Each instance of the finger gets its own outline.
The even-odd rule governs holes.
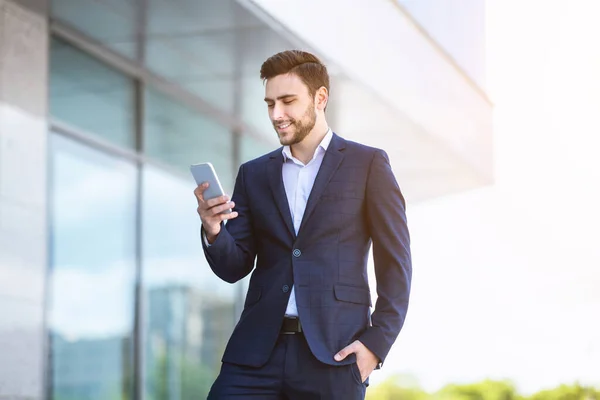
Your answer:
[[[229,201],[230,200],[228,196],[224,195],[224,196],[217,197],[212,199],[206,200],[206,203],[208,208],[212,208],[219,205],[223,204]]]
[[[203,182],[194,189],[194,193],[198,201],[204,201],[203,195],[204,191],[208,188],[209,185],[208,182]]]
[[[220,217],[222,221],[225,220],[227,220],[235,218],[238,216],[238,213],[234,211],[233,212],[226,214],[220,214]]]
[[[234,205],[235,205],[234,202],[227,202],[227,203],[210,208],[209,211],[212,215],[217,215],[226,211],[230,209],[233,209]]]
[[[197,211],[199,215],[203,221],[207,221],[210,219],[215,217],[215,213],[214,215],[206,206],[206,203],[202,202],[197,208]]]
[[[334,358],[337,361],[341,361],[347,357],[350,354],[354,352],[353,350],[353,346],[352,344],[347,346],[335,355]]]

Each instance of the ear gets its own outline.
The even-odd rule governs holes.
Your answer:
[[[328,101],[329,93],[328,95],[328,90],[323,86],[319,88],[315,94],[315,105],[317,109],[322,111],[326,108]]]

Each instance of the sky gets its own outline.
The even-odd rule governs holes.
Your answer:
[[[494,104],[494,148],[495,184],[486,187],[410,205],[408,209],[409,227],[411,231],[414,273],[411,303],[405,325],[382,370],[371,377],[374,384],[396,371],[411,376],[426,390],[435,390],[447,383],[472,382],[487,378],[512,380],[523,394],[575,381],[600,386],[600,160],[597,154],[600,141],[600,26],[594,18],[600,13],[600,3],[592,0],[486,0],[486,90]]]

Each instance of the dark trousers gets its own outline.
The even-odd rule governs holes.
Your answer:
[[[361,382],[358,366],[354,364],[343,366],[331,366],[318,361],[312,354],[303,334],[281,334],[268,362],[264,366],[257,368],[223,363],[219,375],[214,383],[208,396],[208,400],[244,399],[263,400],[364,400],[367,384]]]

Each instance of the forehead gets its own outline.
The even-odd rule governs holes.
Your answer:
[[[267,80],[265,87],[265,97],[271,99],[276,99],[281,96],[286,95],[308,95],[308,88],[300,78],[295,74],[285,74],[276,76]]]

